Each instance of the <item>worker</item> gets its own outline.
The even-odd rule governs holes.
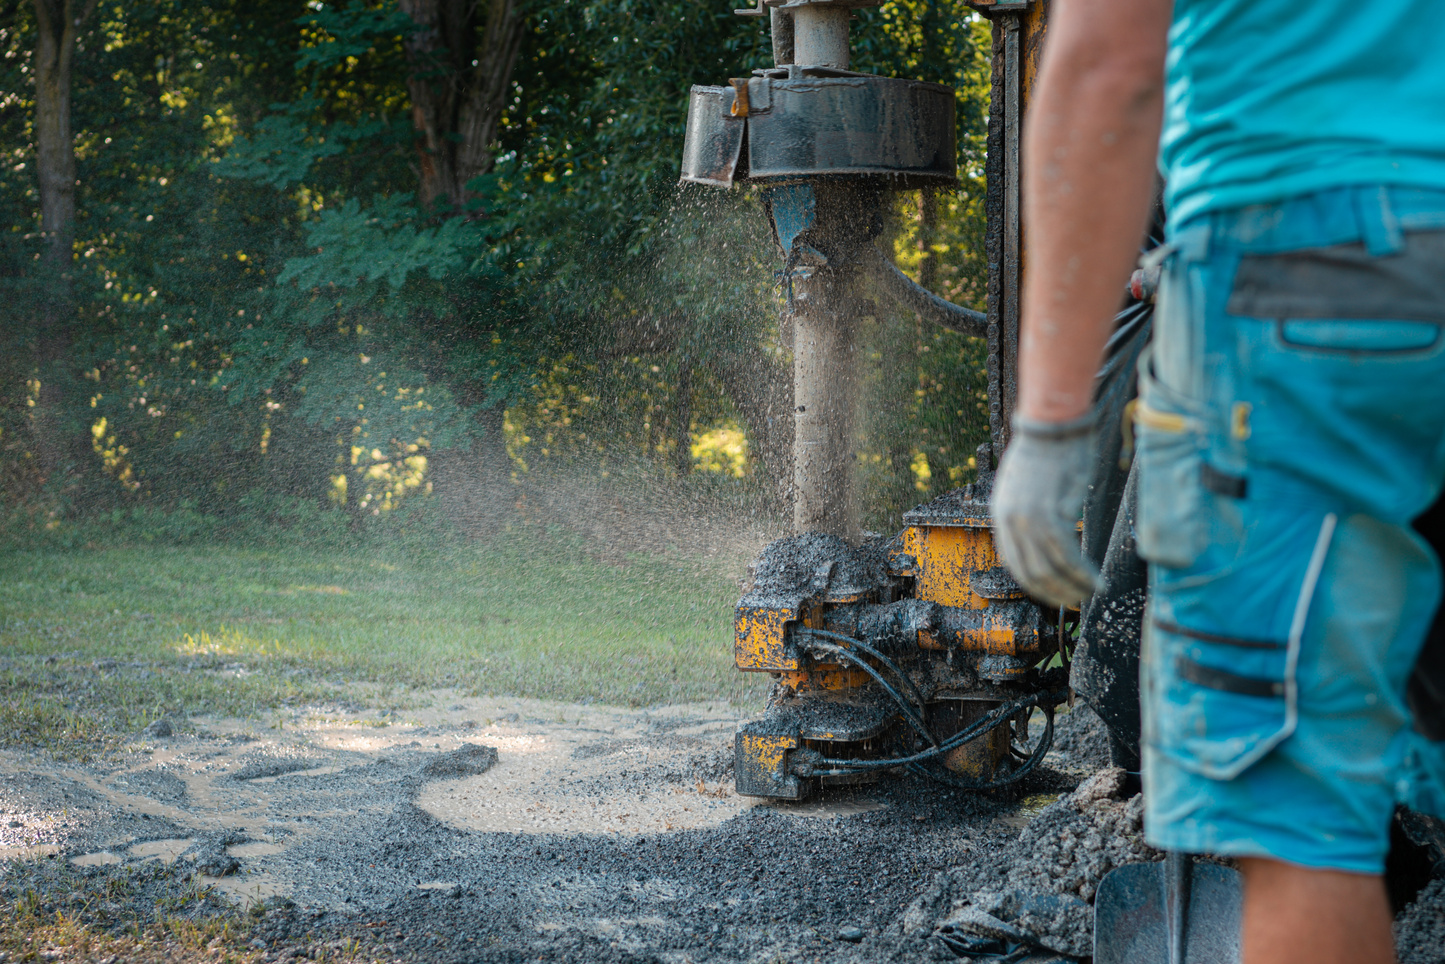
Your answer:
[[[1024,134],[1024,213],[1029,261],[1024,293],[1017,411],[992,498],[999,548],[1020,583],[1050,605],[1078,604],[1095,583],[1077,548],[1077,522],[1096,442],[1090,406],[1092,377],[1144,232],[1157,167],[1166,180],[1167,242],[1151,260],[1163,269],[1152,345],[1141,362],[1133,426],[1139,488],[1135,536],[1151,571],[1141,670],[1146,840],[1163,849],[1237,857],[1244,879],[1242,945],[1245,964],[1392,962],[1391,914],[1382,877],[1389,820],[1397,802],[1440,815],[1444,744],[1431,742],[1414,727],[1404,690],[1440,598],[1441,562],[1410,525],[1439,495],[1445,463],[1445,9],[1438,0],[1052,0],[1048,39]]]

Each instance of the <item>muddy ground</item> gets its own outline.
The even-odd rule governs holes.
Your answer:
[[[329,949],[361,948],[372,957],[434,961],[740,962],[956,960],[983,938],[968,922],[983,913],[1043,934],[1038,961],[1085,951],[1092,887],[1113,862],[1154,857],[1137,839],[1138,801],[1120,797],[1120,781],[1099,772],[1107,757],[1101,728],[1085,709],[1063,719],[1057,749],[1018,795],[988,799],[905,776],[797,806],[742,799],[732,790],[731,737],[739,711],[718,703],[629,710],[479,698],[436,692],[429,708],[383,716],[344,705],[310,707],[261,724],[198,718],[138,734],[119,754],[85,766],[0,750],[0,857],[11,858],[0,884],[6,904],[23,900],[116,931],[160,917],[239,913],[249,945],[270,960],[330,957]],[[1445,894],[1404,921],[1416,944],[1439,936]]]

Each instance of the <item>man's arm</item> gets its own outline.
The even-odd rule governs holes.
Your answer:
[[[1059,423],[1081,417],[1091,406],[1094,376],[1146,228],[1155,183],[1157,146],[1162,117],[1164,66],[1173,0],[1054,0],[1042,65],[1025,126],[1023,198],[1028,257],[1022,312],[1019,413],[1025,418]]]
[[[1024,291],[1020,355],[1020,394],[1011,443],[1003,459],[992,499],[997,547],[1014,576],[1035,597],[1055,605],[1073,605],[1092,592],[1097,575],[1081,556],[1075,527],[1096,459],[1091,408],[1095,372],[1138,250],[1152,198],[1172,0],[1054,0],[1040,77],[1026,122],[1023,183],[1028,261]]]

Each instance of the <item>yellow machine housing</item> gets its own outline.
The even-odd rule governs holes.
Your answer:
[[[854,546],[837,537],[810,533],[773,542],[752,566],[753,584],[738,604],[735,620],[735,660],[740,671],[772,673],[776,683],[764,717],[741,725],[736,736],[736,777],[740,794],[799,800],[822,786],[874,779],[891,759],[902,761],[941,744],[1008,704],[1028,704],[974,738],[917,762],[943,777],[982,788],[1010,776],[1011,736],[1043,694],[1057,695],[1060,687],[1039,666],[1056,652],[1057,643],[1042,614],[1002,567],[994,548],[986,498],[992,477],[984,474],[979,482],[915,508],[904,516],[905,529],[892,539],[878,538]]]

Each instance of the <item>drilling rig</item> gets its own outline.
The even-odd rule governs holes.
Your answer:
[[[972,4],[993,23],[992,103],[987,140],[987,312],[956,306],[913,283],[876,244],[890,192],[956,185],[954,90],[945,86],[850,71],[849,34],[853,11],[882,0],[762,0],[737,14],[770,18],[774,65],[721,85],[691,89],[681,180],[725,188],[742,182],[757,187],[784,261],[785,323],[792,330],[795,433],[792,486],[795,535],[770,544],[750,568],[751,584],[735,610],[735,659],[739,671],[771,674],[775,682],[763,717],[741,724],[735,736],[737,790],[746,795],[799,801],[826,787],[871,781],[904,767],[951,785],[983,790],[1015,783],[1038,765],[1051,744],[1054,708],[1068,698],[1068,657],[1077,617],[1032,602],[1003,568],[995,551],[988,505],[996,457],[1007,443],[1014,398],[1024,244],[1019,204],[1021,123],[1046,26],[1045,0]],[[986,340],[990,439],[977,450],[977,481],[905,513],[903,531],[889,538],[861,534],[852,482],[856,291],[862,280],[933,322]],[[1029,750],[1028,726],[1037,709],[1043,712],[1044,728]]]

